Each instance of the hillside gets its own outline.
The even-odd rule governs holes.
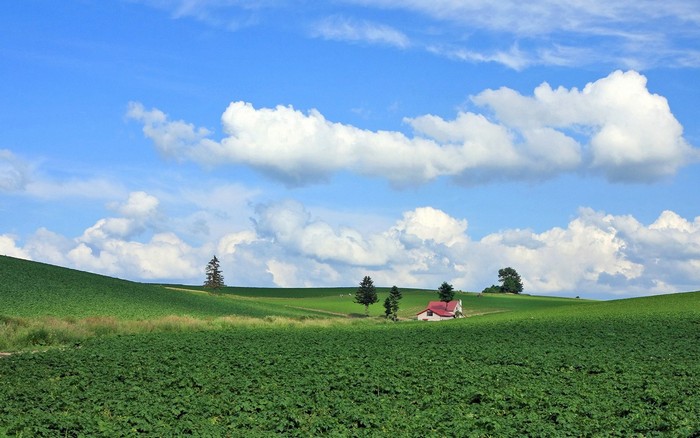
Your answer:
[[[108,316],[123,319],[145,319],[176,315],[185,315],[193,317],[215,317],[231,315],[241,315],[253,317],[275,316],[294,317],[325,316],[316,312],[283,307],[262,303],[255,303],[248,300],[234,300],[229,297],[165,287],[161,285],[139,283],[0,255],[0,315],[15,317],[39,317],[50,316],[62,318],[78,318]]]

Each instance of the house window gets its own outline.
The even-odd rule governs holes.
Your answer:
[[[428,310],[427,312],[427,316],[431,317],[433,316],[433,312],[432,310]]]

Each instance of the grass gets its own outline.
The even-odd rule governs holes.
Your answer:
[[[121,319],[150,319],[176,315],[202,318],[235,315],[255,317],[275,316],[288,317],[320,317],[322,314],[244,300],[235,300],[230,296],[169,288],[161,285],[138,283],[40,263],[0,256],[0,314],[8,316],[33,318],[37,317],[78,318],[109,316]]]

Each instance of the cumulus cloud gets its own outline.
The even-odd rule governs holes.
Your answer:
[[[424,244],[431,241],[437,244],[441,244],[450,247],[457,243],[466,243],[466,239],[467,221],[453,218],[442,211],[431,207],[421,207],[403,214],[403,219],[398,221],[394,229],[400,236],[401,241],[411,241],[418,239],[418,244]]]
[[[220,257],[228,283],[257,286],[346,286],[355,284],[365,275],[371,275],[376,284],[434,288],[446,280],[459,289],[477,291],[496,282],[498,269],[511,265],[522,275],[527,292],[606,297],[622,294],[638,295],[695,290],[700,281],[700,217],[687,219],[671,211],[663,211],[655,221],[645,225],[630,215],[613,215],[583,207],[567,224],[539,232],[526,229],[509,229],[491,233],[477,240],[470,238],[467,219],[454,217],[444,211],[427,206],[405,211],[382,229],[333,225],[325,218],[315,216],[300,202],[289,200],[259,204],[254,208],[252,228],[235,228],[212,236],[202,243],[192,244],[173,231],[159,231],[147,224],[141,228],[136,218],[121,216],[100,219],[74,239],[41,228],[23,244],[13,235],[0,235],[0,253],[136,280],[200,283],[206,261],[215,253]],[[119,206],[138,205],[156,205],[154,201],[142,203],[130,201],[150,199],[148,194],[133,194]]]
[[[0,254],[4,251],[9,255],[33,259],[83,270],[137,280],[174,279],[191,279],[199,273],[200,267],[201,250],[194,248],[172,232],[159,232],[150,219],[156,214],[159,203],[157,198],[144,192],[132,192],[124,202],[110,204],[121,216],[100,218],[79,236],[74,238],[64,236],[44,228],[38,230],[27,239],[23,247],[17,246],[15,241],[7,236],[0,236]]]
[[[201,269],[193,263],[194,250],[173,233],[161,233],[155,235],[146,243],[129,240],[123,240],[116,237],[105,240],[98,246],[91,246],[84,242],[80,243],[68,252],[67,259],[74,265],[90,271],[104,273],[110,275],[133,277],[148,280],[168,278],[191,278],[197,275]]]
[[[269,239],[291,251],[321,261],[329,261],[338,262],[350,265],[369,266],[377,266],[386,264],[394,257],[398,255],[399,246],[386,234],[376,234],[366,237],[356,230],[346,227],[335,229],[325,222],[313,219],[303,205],[295,201],[285,201],[280,203],[262,204],[257,207],[255,223],[257,232],[261,237]]]
[[[679,167],[698,155],[683,138],[683,128],[673,115],[665,98],[647,91],[646,78],[638,73],[616,71],[606,78],[586,85],[582,90],[559,88],[553,89],[546,83],[536,88],[532,97],[523,96],[511,89],[487,90],[472,98],[475,103],[490,108],[501,122],[521,131],[525,135],[553,135],[552,141],[534,141],[539,145],[557,145],[557,137],[563,142],[571,142],[572,138],[563,134],[559,129],[576,129],[582,134],[589,134],[590,169],[603,171],[611,181],[650,181],[675,173]],[[554,148],[544,148],[543,154],[555,153]],[[569,151],[576,146],[572,142]]]
[[[146,218],[154,216],[157,212],[159,204],[159,200],[154,196],[142,191],[139,191],[130,193],[128,199],[125,203],[116,206],[117,210],[124,216],[132,218]]]
[[[265,266],[265,272],[271,274],[275,284],[288,286],[318,284],[318,278],[301,268],[312,262],[336,273],[338,284],[350,284],[365,272],[383,284],[401,283],[405,286],[432,287],[447,279],[465,290],[479,290],[496,282],[498,269],[511,265],[520,272],[529,291],[539,293],[645,294],[689,290],[697,287],[700,276],[695,269],[700,261],[700,217],[691,222],[672,212],[663,212],[655,222],[646,226],[629,216],[615,216],[585,208],[564,227],[557,227],[538,233],[524,229],[506,230],[490,234],[477,241],[469,239],[466,220],[454,218],[442,211],[431,207],[422,207],[407,212],[383,233],[370,233],[332,227],[320,219],[313,219],[301,204],[291,201],[261,206],[256,212],[257,232],[261,239],[256,243],[276,250]],[[337,248],[335,255],[328,252],[327,247]],[[316,245],[307,245],[309,236]]]
[[[30,255],[25,249],[18,247],[15,239],[16,238],[10,235],[4,234],[0,236],[0,254],[3,255],[18,258],[27,259],[31,259]]]
[[[223,256],[226,255],[234,254],[238,246],[249,244],[258,240],[257,235],[251,229],[227,234],[220,238],[217,248],[217,253]]]
[[[614,182],[651,182],[674,174],[679,168],[700,156],[683,138],[683,128],[673,115],[664,97],[650,93],[646,86],[646,78],[638,73],[616,71],[607,77],[588,84],[582,90],[560,87],[556,89],[545,83],[535,89],[532,96],[525,96],[512,89],[485,90],[471,99],[488,113],[459,112],[453,121],[430,115],[404,119],[416,133],[412,138],[399,132],[365,130],[354,126],[329,121],[315,109],[305,113],[288,106],[257,109],[245,102],[232,102],[221,117],[226,136],[220,141],[211,140],[209,131],[181,121],[170,121],[159,109],[147,110],[140,104],[131,104],[128,115],[144,124],[143,132],[162,153],[208,166],[227,164],[249,165],[295,186],[328,179],[333,173],[348,170],[361,175],[386,178],[395,185],[421,184],[444,176],[469,184],[482,183],[497,179],[535,180],[573,172],[599,172]]]

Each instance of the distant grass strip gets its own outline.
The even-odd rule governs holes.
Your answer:
[[[280,328],[301,327],[328,327],[332,325],[370,324],[382,322],[374,319],[293,318],[277,316],[268,316],[261,318],[241,316],[228,316],[212,318],[202,318],[174,315],[149,320],[125,320],[107,316],[82,318],[60,318],[52,317],[30,318],[10,317],[0,315],[0,353],[36,350],[52,347],[74,346],[93,338],[115,335],[125,335],[151,333],[180,333],[196,331],[222,330],[237,327],[255,328],[260,327]]]

